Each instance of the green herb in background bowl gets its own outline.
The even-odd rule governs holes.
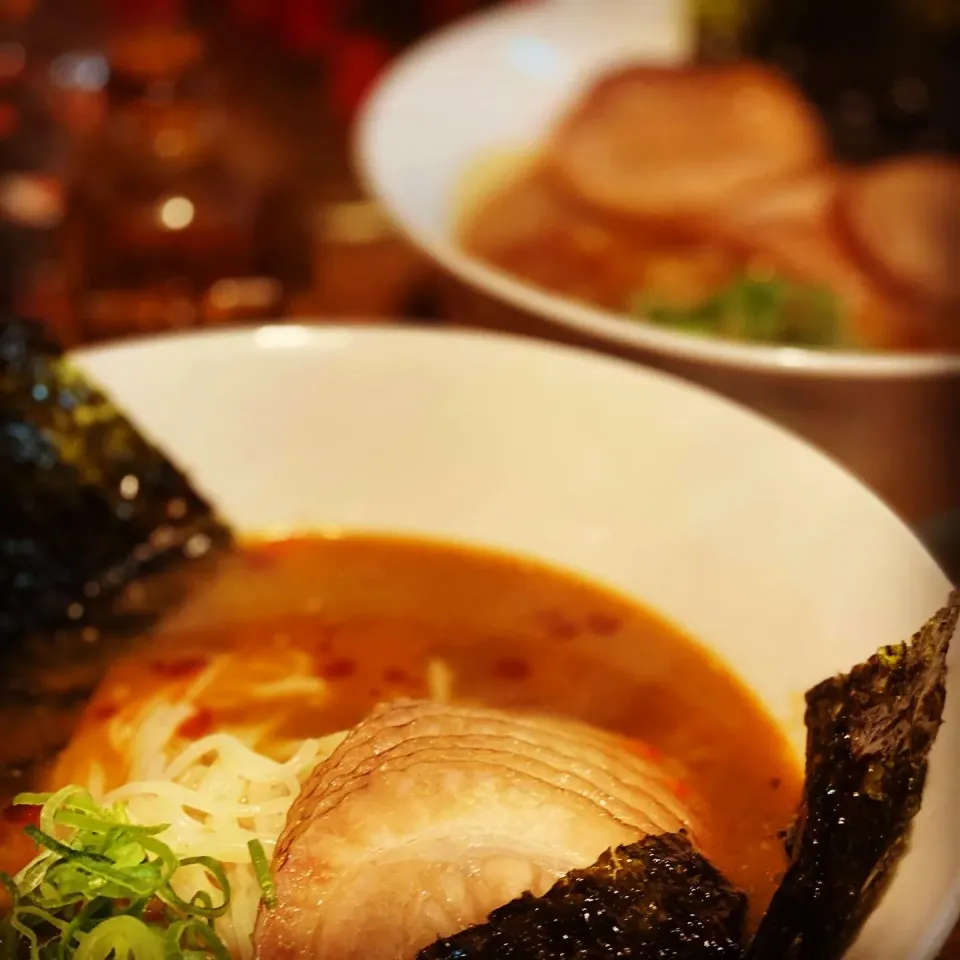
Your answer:
[[[692,306],[680,306],[666,303],[653,295],[641,295],[630,310],[633,318],[690,333],[758,343],[799,347],[837,348],[854,346],[846,316],[838,297],[830,290],[820,286],[801,284],[778,277],[759,278],[743,275],[734,279],[710,297]]]

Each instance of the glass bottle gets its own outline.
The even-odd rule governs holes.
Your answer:
[[[105,63],[100,46],[100,10],[95,0],[41,0],[35,3],[20,1],[0,3],[0,232],[3,249],[2,307],[46,320],[66,344],[77,340],[68,289],[68,272],[62,256],[60,230],[65,214],[65,197],[82,142],[95,131],[103,115]]]
[[[231,120],[221,96],[220,77],[207,59],[204,38],[181,17],[166,10],[165,17],[129,30],[111,44],[111,112],[101,138],[90,153],[71,199],[71,246],[82,260],[76,310],[86,335],[93,339],[280,315],[284,309],[285,287],[264,257],[259,231],[269,207],[269,189],[248,174],[250,166],[232,142]]]

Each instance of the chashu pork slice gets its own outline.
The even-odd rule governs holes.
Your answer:
[[[675,781],[641,753],[626,749],[622,738],[567,720],[416,701],[400,701],[381,707],[355,728],[332,756],[317,767],[291,809],[274,857],[277,906],[261,911],[254,940],[259,960],[316,957],[334,960],[399,960],[413,957],[423,946],[484,920],[490,912],[528,890],[539,896],[570,869],[590,866],[604,850],[652,834],[697,829],[675,794]]]
[[[951,308],[954,319],[960,312],[960,162],[945,158],[921,156],[891,160],[860,171],[849,178],[840,203],[844,226],[867,259],[892,281],[912,295]]]
[[[850,176],[836,170],[824,169],[811,174],[771,184],[712,225],[713,235],[746,251],[754,271],[770,268],[772,272],[805,283],[819,285],[837,295],[850,322],[855,343],[865,348],[893,350],[926,349],[938,339],[936,321],[920,302],[904,296],[861,256],[838,223],[838,210]]]
[[[849,199],[872,174],[825,169],[804,176],[771,184],[710,226],[713,235],[746,251],[753,270],[766,268],[798,281],[822,286],[838,296],[851,325],[855,343],[868,349],[899,350],[923,350],[957,342],[941,319],[935,303],[907,290],[860,250],[844,220]],[[889,224],[886,233],[878,228],[875,236],[884,237],[890,250],[924,250],[923,238],[912,243],[908,235],[915,224],[907,210],[900,210],[900,233]],[[937,270],[937,252],[932,242],[926,246],[930,255],[922,262]],[[941,257],[939,277],[947,276]],[[950,201],[945,190],[944,205]],[[914,232],[923,233],[922,224]],[[920,266],[921,256],[914,260]]]
[[[761,185],[815,168],[827,162],[827,140],[817,115],[798,90],[776,72],[760,65],[740,64],[730,66],[664,67],[635,67],[611,73],[594,86],[562,122],[548,147],[547,162],[560,182],[577,198],[619,216],[673,221],[698,220],[734,208]]]

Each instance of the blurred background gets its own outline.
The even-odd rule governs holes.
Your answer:
[[[453,321],[524,330],[516,315],[467,294],[400,237],[378,205],[363,194],[351,164],[351,126],[374,83],[399,54],[426,35],[488,7],[552,2],[556,0],[0,0],[0,291],[6,309],[44,318],[68,346],[151,332],[220,326],[272,318]],[[820,114],[838,162],[853,166],[920,151],[960,158],[960,0],[695,0],[684,0],[699,60],[716,63],[747,54],[793,73]],[[864,381],[828,397],[815,385],[767,381],[750,385],[741,371],[711,381],[714,370],[674,370],[760,409],[808,436],[861,475],[921,531],[949,567],[960,566],[960,445],[953,442],[960,419],[959,379],[939,379],[920,394],[905,379],[892,386],[875,377],[869,396]],[[937,274],[954,296],[960,269],[960,199],[935,227],[946,240]],[[942,344],[954,342],[956,303],[935,313]],[[557,329],[533,325],[524,331],[557,338]],[[945,174],[960,189],[956,166]]]
[[[8,304],[48,320],[68,345],[150,331],[209,326],[265,317],[404,316],[426,319],[440,315],[435,273],[397,236],[377,206],[363,197],[350,166],[350,128],[368,90],[391,60],[424,35],[495,2],[491,0],[0,0],[0,289]],[[954,109],[960,87],[959,0],[850,0],[840,8],[788,0],[773,5],[734,0],[686,1],[687,14],[696,25],[700,58],[718,61],[737,54],[745,35],[729,29],[732,9],[753,7],[778,11],[769,37],[755,31],[750,52],[776,60],[789,22],[800,54],[820,50],[807,92],[833,118],[833,143],[841,158],[862,161],[914,146],[960,150],[960,112]],[[898,99],[917,108],[864,124],[870,90],[899,78]],[[889,11],[914,6],[939,25],[935,39],[905,32]],[[836,111],[830,97],[844,98]]]
[[[149,331],[223,324],[257,317],[337,315],[430,314],[434,309],[429,272],[417,256],[396,238],[374,206],[364,201],[351,173],[348,144],[349,125],[369,85],[397,52],[422,35],[478,6],[474,0],[1,0],[0,19],[0,209],[2,289],[8,304],[49,320],[65,343],[76,344]]]

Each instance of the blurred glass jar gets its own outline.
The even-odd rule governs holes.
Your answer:
[[[105,114],[108,68],[102,45],[104,29],[103,11],[99,0],[0,0],[0,86],[6,103],[13,96],[26,120],[41,112],[72,141],[81,140],[97,130]]]
[[[85,142],[97,134],[106,116],[109,67],[104,48],[104,12],[99,0],[37,0],[35,26],[27,40],[29,52],[43,65],[43,95],[52,119],[66,131],[70,139],[69,147],[71,151],[81,150]]]
[[[102,49],[101,10],[97,0],[3,0],[0,4],[0,242],[3,246],[1,287],[3,307],[40,317],[50,324],[67,344],[77,340],[67,276],[60,243],[67,188],[83,145],[97,132],[105,114],[107,68]]]
[[[109,118],[74,187],[68,237],[80,265],[76,301],[79,321],[87,340],[277,315],[283,308],[286,288],[277,276],[263,274],[258,232],[267,198],[261,184],[243,176],[241,167],[231,161],[230,123],[218,94],[217,75],[204,60],[203,39],[176,21],[149,25],[110,42],[112,104]]]

